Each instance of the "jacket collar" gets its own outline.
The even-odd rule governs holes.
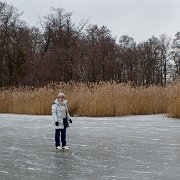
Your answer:
[[[60,104],[58,100],[56,99],[54,103],[60,106]],[[66,105],[67,104],[67,100],[64,100],[64,104]]]

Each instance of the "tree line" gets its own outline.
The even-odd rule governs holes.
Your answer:
[[[52,8],[50,12],[40,21],[38,26],[31,27],[21,19],[21,13],[15,7],[4,2],[0,2],[0,86],[28,85],[39,86],[44,85],[50,82],[67,82],[71,81],[80,82],[89,82],[112,81],[128,83],[129,82],[135,85],[142,85],[146,86],[153,85],[165,85],[170,79],[172,80],[180,75],[179,67],[180,61],[179,57],[180,45],[178,32],[172,46],[171,39],[164,34],[158,37],[153,36],[144,42],[136,43],[133,38],[127,35],[123,35],[118,39],[113,37],[110,30],[105,26],[99,27],[98,25],[88,24],[88,21],[82,21],[77,25],[72,20],[72,13],[67,12],[61,8]],[[169,63],[170,59],[175,64]]]

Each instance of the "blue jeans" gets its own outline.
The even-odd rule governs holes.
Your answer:
[[[55,132],[55,144],[56,148],[58,146],[60,146],[60,136],[61,134],[61,139],[62,147],[66,146],[66,128],[62,129],[56,129]]]

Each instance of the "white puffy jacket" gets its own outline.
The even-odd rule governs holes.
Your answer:
[[[57,99],[53,102],[52,107],[52,109],[53,123],[55,127],[55,129],[64,129],[63,120],[63,115],[61,106]],[[67,101],[68,100],[64,100],[64,103],[66,107],[67,111],[67,120],[69,124],[69,121],[71,118],[68,112]],[[55,126],[55,122],[59,122],[59,126]]]

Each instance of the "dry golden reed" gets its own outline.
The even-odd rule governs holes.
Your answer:
[[[168,93],[169,99],[167,109],[167,113],[171,116],[176,118],[180,118],[180,81],[178,82],[177,82],[173,85],[169,87],[168,88]]]
[[[83,116],[116,116],[127,115],[146,114],[167,113],[172,116],[179,118],[180,116],[180,82],[176,82],[176,84],[170,85],[166,87],[156,86],[151,86],[147,88],[143,87],[137,87],[135,88],[127,84],[119,84],[115,82],[86,83],[79,83],[71,82],[66,84],[64,83],[51,83],[46,86],[42,88],[26,87],[12,88],[0,88],[0,113],[10,113],[33,114],[46,115],[51,114],[51,105],[54,100],[59,92],[64,92],[68,100],[70,112],[71,114]]]

